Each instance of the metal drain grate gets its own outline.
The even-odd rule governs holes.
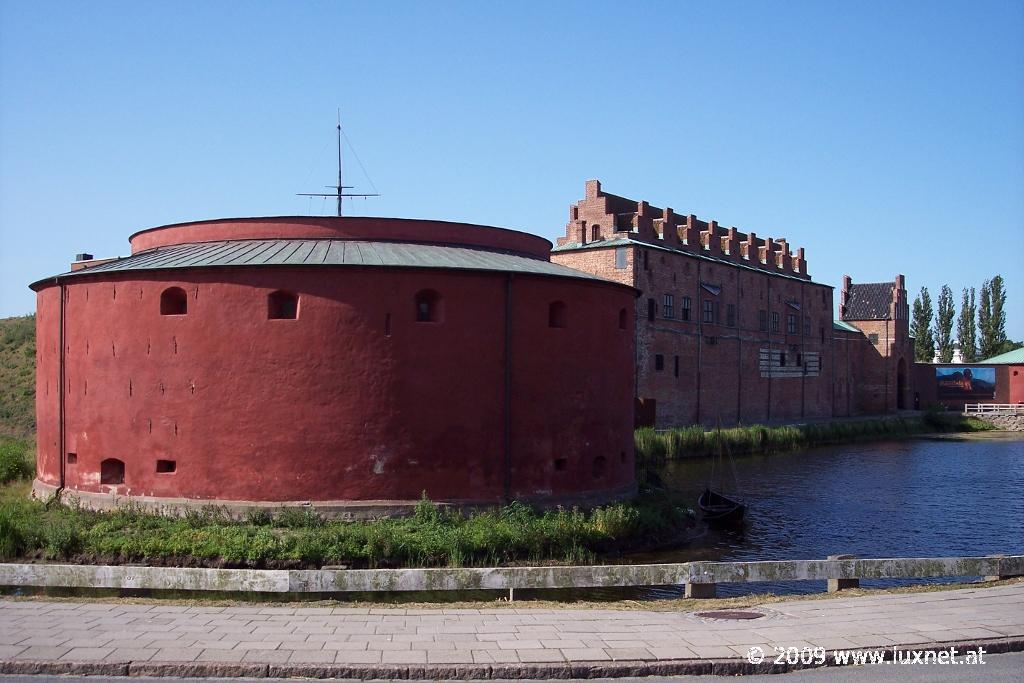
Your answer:
[[[707,611],[696,613],[696,616],[703,618],[726,620],[749,620],[763,617],[764,615],[760,613],[743,611]]]

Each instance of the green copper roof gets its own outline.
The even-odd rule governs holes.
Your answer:
[[[1024,347],[1000,354],[979,362],[983,364],[1024,364]]]
[[[833,320],[833,325],[834,329],[839,329],[844,331],[858,333],[862,331],[857,328],[843,321],[839,320]]]
[[[346,266],[447,269],[504,272],[544,276],[566,277],[626,286],[589,273],[539,259],[501,252],[456,245],[324,239],[314,240],[292,239],[273,239],[269,240],[240,240],[192,243],[157,248],[91,267],[62,274],[35,282],[32,287],[37,288],[54,281],[117,272],[213,267],[322,266]]]

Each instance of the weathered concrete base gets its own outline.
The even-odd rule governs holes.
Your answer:
[[[1024,556],[1012,556],[771,561],[761,562],[701,562],[635,565],[461,568],[273,570],[0,563],[0,585],[17,586],[277,592],[347,592],[534,589],[674,585],[686,585],[686,597],[715,597],[715,584],[794,580],[826,580],[849,581],[861,578],[913,578],[975,576],[1024,576]]]
[[[242,520],[252,511],[264,511],[272,515],[289,508],[312,509],[325,518],[355,521],[405,516],[411,515],[420,500],[300,501],[244,501],[212,499],[161,498],[141,496],[122,496],[111,493],[98,493],[64,489],[60,494],[60,501],[65,504],[73,503],[87,509],[104,511],[115,510],[130,505],[152,513],[170,516],[184,516],[188,511],[211,507],[218,508],[231,518]],[[561,506],[587,508],[628,499],[636,495],[637,486],[625,487],[575,496],[522,498],[521,501],[543,509]],[[504,504],[503,500],[449,500],[433,502],[440,507],[459,509],[464,512],[494,509]],[[32,496],[46,501],[57,494],[58,487],[38,480],[33,481]]]
[[[192,662],[97,662],[0,660],[0,675],[74,675],[218,678],[291,678],[369,680],[513,680],[582,679],[660,676],[705,675],[736,676],[741,675],[779,673],[826,666],[838,666],[830,658],[824,665],[808,664],[775,664],[770,658],[756,666],[741,658],[731,659],[688,659],[645,661],[577,661],[553,663],[368,665],[322,664],[279,664]],[[983,648],[988,655],[1024,651],[1024,638],[1010,638],[911,644],[915,650],[947,650],[954,647],[961,652]],[[893,659],[892,647],[886,647],[886,659]]]
[[[716,584],[712,583],[686,583],[684,591],[686,598],[699,599],[710,599],[716,597]]]
[[[847,589],[854,589],[860,587],[860,580],[856,578],[829,578],[827,581],[827,592],[832,593]],[[844,554],[828,555],[828,560],[849,560],[856,559],[855,555]]]

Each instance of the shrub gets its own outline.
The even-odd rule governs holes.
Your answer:
[[[35,475],[34,464],[29,459],[29,445],[26,441],[0,439],[0,484],[4,484],[17,479],[30,479]]]

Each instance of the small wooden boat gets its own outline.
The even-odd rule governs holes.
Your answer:
[[[705,488],[698,500],[698,506],[702,513],[702,518],[710,524],[723,525],[733,525],[741,523],[745,514],[746,506],[740,502],[713,491],[709,488]]]

